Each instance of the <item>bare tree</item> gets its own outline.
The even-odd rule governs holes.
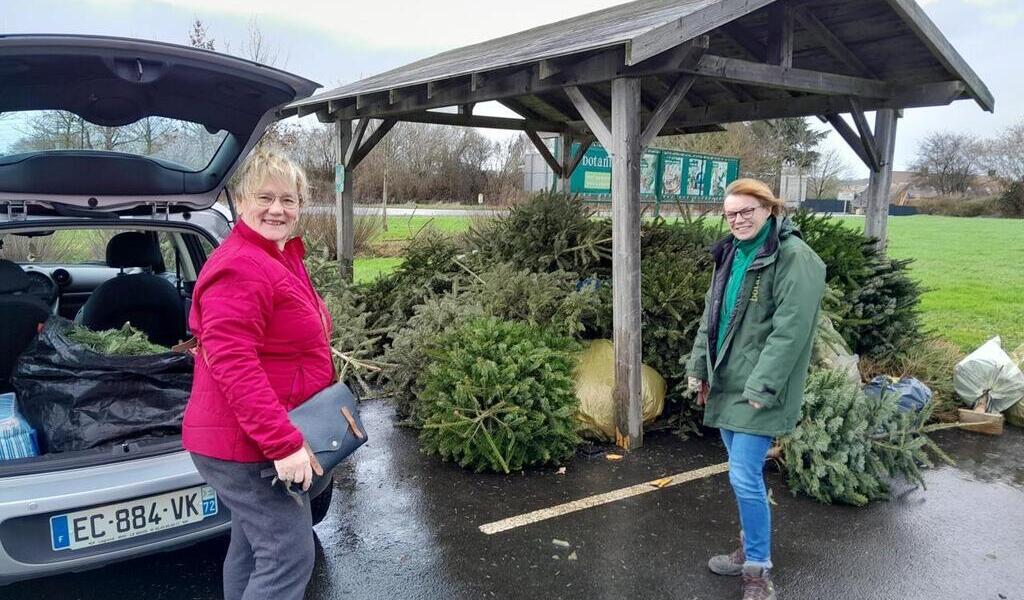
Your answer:
[[[933,188],[943,195],[962,196],[966,194],[979,167],[978,154],[979,148],[977,140],[972,135],[938,131],[930,134],[921,142],[911,168],[917,173],[916,178],[920,182]]]
[[[809,178],[809,183],[808,195],[816,199],[833,198],[838,193],[841,180],[849,176],[849,166],[837,149],[832,148],[822,153],[819,153],[817,159],[810,167],[808,172]]]
[[[1015,182],[1024,182],[1024,119],[1009,127],[996,137],[982,143],[981,158],[982,165],[987,172],[1007,184]]]

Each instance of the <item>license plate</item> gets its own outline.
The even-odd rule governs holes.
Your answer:
[[[100,545],[186,525],[216,515],[218,511],[218,500],[215,492],[210,486],[199,486],[164,494],[55,516],[50,519],[52,550],[72,550]]]

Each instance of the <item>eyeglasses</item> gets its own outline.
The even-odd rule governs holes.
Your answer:
[[[742,218],[744,220],[749,220],[757,209],[762,207],[751,207],[739,210],[740,211],[724,211],[724,216],[729,223],[736,221],[738,217]]]
[[[290,210],[296,210],[302,203],[301,199],[295,196],[287,195],[276,196],[271,194],[259,194],[254,197],[256,205],[264,208],[272,206],[275,200],[279,200],[283,208]]]

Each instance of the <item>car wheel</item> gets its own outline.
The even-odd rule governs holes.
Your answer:
[[[316,525],[322,521],[327,514],[330,507],[333,494],[333,489],[334,481],[332,477],[330,482],[322,492],[311,500],[312,524]]]

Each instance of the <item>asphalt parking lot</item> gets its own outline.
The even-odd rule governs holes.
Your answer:
[[[419,453],[414,431],[393,426],[391,408],[384,402],[369,402],[362,412],[372,440],[340,469],[331,513],[318,527],[318,560],[307,599],[402,599],[495,598],[608,599],[635,598],[738,599],[739,582],[710,574],[704,565],[709,554],[733,549],[738,525],[727,477],[719,467],[726,456],[715,435],[683,441],[666,431],[647,435],[643,449],[613,463],[601,452],[578,455],[560,475],[556,468],[508,476],[473,474]],[[936,437],[958,464],[927,472],[927,491],[898,482],[893,499],[863,508],[827,506],[789,494],[779,473],[768,473],[774,501],[776,583],[786,600],[853,599],[1024,599],[1024,570],[1019,567],[1024,550],[1024,433],[1010,428],[1000,439],[954,431]],[[227,543],[221,540],[85,572],[0,587],[4,600],[71,599],[211,599],[220,595],[219,567]],[[678,474],[677,483],[660,488],[648,483]]]

